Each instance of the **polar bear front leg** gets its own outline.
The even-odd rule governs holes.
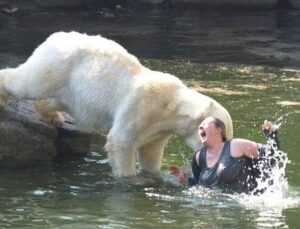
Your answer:
[[[126,177],[135,176],[136,174],[136,156],[135,154],[136,150],[133,145],[134,145],[132,141],[128,140],[128,141],[121,140],[116,136],[114,136],[110,133],[107,138],[107,142],[105,145],[105,149],[108,153],[108,157],[109,163],[112,168],[113,175],[117,177]]]
[[[149,173],[156,174],[160,172],[163,158],[164,149],[165,147],[172,135],[166,135],[157,140],[151,142],[146,144],[139,149],[138,154],[138,159],[140,166],[140,168],[144,171]]]

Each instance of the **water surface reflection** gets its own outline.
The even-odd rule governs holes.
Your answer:
[[[101,147],[97,145],[86,157],[55,161],[48,166],[13,170],[2,170],[0,178],[0,226],[6,228],[158,228],[166,227],[179,228],[265,228],[296,228],[299,224],[300,173],[299,134],[300,123],[299,110],[300,64],[299,59],[300,13],[296,11],[246,11],[176,10],[169,12],[154,10],[143,12],[132,12],[119,18],[103,18],[97,11],[79,12],[65,12],[59,10],[51,12],[26,13],[9,16],[0,14],[0,67],[15,66],[25,60],[31,53],[34,48],[53,32],[61,30],[67,31],[74,30],[91,34],[102,34],[121,43],[132,53],[138,56],[145,65],[154,69],[169,72],[181,78],[191,87],[220,101],[232,114],[236,136],[252,139],[259,142],[265,142],[259,126],[265,118],[275,120],[282,118],[283,124],[280,133],[283,148],[290,160],[286,172],[289,185],[288,197],[277,205],[269,205],[260,199],[252,199],[246,196],[231,196],[198,187],[197,189],[176,186],[166,170],[170,163],[181,164],[189,172],[192,153],[178,137],[174,137],[168,147],[164,159],[161,179],[143,178],[136,180],[132,183],[121,182],[112,178],[105,154]]]

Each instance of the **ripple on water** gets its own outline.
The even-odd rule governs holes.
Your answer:
[[[38,189],[33,191],[32,190],[32,194],[36,195],[37,196],[42,196],[46,194],[51,194],[54,192],[51,190]]]

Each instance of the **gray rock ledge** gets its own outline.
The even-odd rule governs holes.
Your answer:
[[[83,155],[89,151],[92,137],[92,135],[86,132],[81,130],[73,123],[68,118],[61,128],[39,120],[38,116],[35,112],[31,101],[20,101],[12,99],[6,107],[0,109],[0,167],[19,167],[44,164],[50,162],[55,157],[59,155]]]

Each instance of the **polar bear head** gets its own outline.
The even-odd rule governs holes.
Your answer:
[[[233,139],[233,125],[231,117],[227,109],[215,100],[207,96],[197,92],[190,89],[185,89],[180,92],[180,96],[182,100],[182,105],[179,112],[181,117],[185,117],[181,123],[177,133],[184,136],[186,143],[195,151],[199,150],[202,145],[199,134],[199,126],[204,119],[210,116],[213,116],[223,121],[225,125],[225,135],[226,139]]]

